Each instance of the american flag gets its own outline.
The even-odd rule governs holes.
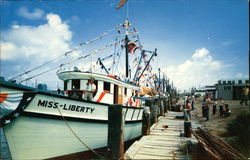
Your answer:
[[[128,1],[126,0],[120,0],[120,2],[118,6],[117,5],[117,9],[121,8],[125,3],[126,2]]]

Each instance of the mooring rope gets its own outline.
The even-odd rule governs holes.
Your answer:
[[[107,158],[99,154],[94,150],[91,148],[85,143],[83,141],[74,131],[70,126],[67,121],[58,107],[57,108],[57,109],[60,115],[64,121],[66,125],[73,134],[80,142],[82,144],[91,151],[97,156],[100,158],[105,159]],[[55,101],[54,96],[53,98],[51,91],[50,93],[52,98],[54,103],[55,103]]]

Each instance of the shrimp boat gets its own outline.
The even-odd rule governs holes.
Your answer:
[[[6,81],[1,77],[0,82],[1,86],[0,91],[0,126],[4,132],[10,153],[12,159],[56,159],[73,157],[80,154],[85,155],[94,150],[104,149],[107,147],[108,127],[108,109],[109,105],[116,104],[122,105],[124,111],[125,125],[124,141],[127,142],[135,139],[141,136],[143,105],[141,98],[142,92],[139,80],[144,75],[143,72],[149,68],[149,64],[152,58],[156,55],[156,51],[148,51],[138,48],[141,52],[140,59],[140,63],[145,57],[145,53],[148,52],[152,54],[149,60],[145,62],[145,68],[140,70],[138,65],[133,82],[129,73],[128,60],[126,60],[126,78],[122,79],[117,76],[109,74],[108,69],[107,70],[99,57],[98,62],[107,74],[96,73],[87,71],[82,71],[77,68],[70,70],[63,69],[61,64],[57,72],[58,78],[64,82],[64,91],[56,93],[46,89],[46,85],[38,85],[38,88],[26,86],[12,81]],[[122,40],[126,55],[128,57],[130,50],[135,49],[135,46],[130,47],[131,41],[129,39],[130,33],[128,29],[129,24],[127,19],[122,25],[126,30],[125,39]],[[93,94],[93,99],[89,100],[84,100],[84,89],[89,79],[93,80],[97,90]],[[135,35],[135,31],[132,35]]]

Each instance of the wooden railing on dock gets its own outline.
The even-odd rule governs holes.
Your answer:
[[[191,131],[193,135],[194,135],[206,152],[210,155],[212,159],[216,160],[225,159],[248,159],[242,155],[233,148],[218,138],[212,135],[198,127],[196,130],[193,130]]]

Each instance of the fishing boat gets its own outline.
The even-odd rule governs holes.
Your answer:
[[[145,68],[140,70],[138,65],[134,78],[131,78],[129,71],[128,58],[126,61],[126,77],[123,79],[118,76],[109,73],[102,61],[104,59],[98,58],[99,65],[105,70],[106,74],[95,73],[91,71],[81,71],[76,67],[71,70],[65,70],[61,64],[56,74],[64,83],[64,87],[63,91],[54,92],[46,89],[46,85],[40,84],[36,88],[20,84],[11,79],[11,81],[5,81],[2,77],[0,80],[1,89],[0,90],[0,126],[4,133],[12,159],[45,159],[71,157],[79,154],[83,155],[96,150],[102,149],[107,147],[108,127],[108,106],[114,104],[118,104],[123,107],[125,123],[124,141],[127,142],[135,139],[141,136],[143,105],[140,95],[145,95],[139,82],[140,78],[144,75],[144,71],[148,69],[150,61],[156,54],[156,50],[149,51],[138,48],[141,52],[139,63],[145,56],[145,52],[152,54],[149,60],[145,62]],[[125,28],[126,32],[122,47],[125,49],[126,59],[129,56],[129,52],[135,49],[135,45],[131,45],[128,19],[121,25]],[[89,83],[95,87],[88,90],[86,88]],[[86,98],[86,94],[91,94],[90,99]],[[147,91],[153,96],[153,92]],[[82,60],[83,56],[78,58]],[[131,35],[135,35],[136,31],[135,32]],[[66,53],[68,54],[72,51]]]

